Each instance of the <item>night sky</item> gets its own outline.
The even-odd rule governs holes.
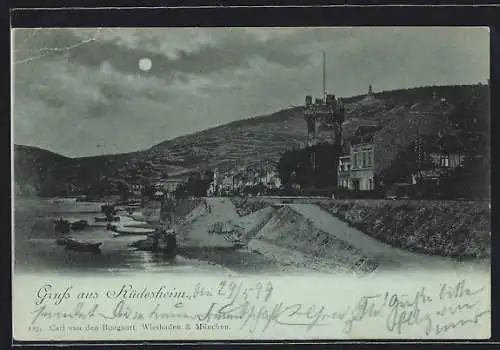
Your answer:
[[[302,104],[306,94],[320,96],[322,92],[322,51],[326,52],[327,90],[341,98],[366,93],[371,83],[375,91],[433,85],[485,83],[489,75],[489,33],[487,28],[367,28],[225,28],[57,29],[18,29],[14,31],[13,56],[14,65],[13,84],[14,97],[13,134],[15,143],[40,147],[71,157],[127,152],[146,148],[165,140],[236,120],[270,113],[294,105]]]

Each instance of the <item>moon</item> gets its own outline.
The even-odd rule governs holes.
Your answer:
[[[138,63],[139,68],[143,71],[149,71],[152,67],[152,61],[148,58],[141,58]]]

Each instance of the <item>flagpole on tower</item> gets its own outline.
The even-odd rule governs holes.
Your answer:
[[[326,101],[326,54],[323,50],[323,93],[324,101]]]

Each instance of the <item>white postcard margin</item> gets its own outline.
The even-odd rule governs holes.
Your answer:
[[[434,339],[453,339],[464,340],[489,339],[491,335],[491,292],[489,271],[455,272],[399,272],[363,277],[345,277],[325,275],[267,276],[240,276],[144,273],[131,275],[103,276],[45,274],[41,275],[18,274],[13,277],[13,338],[19,341],[79,341],[83,340],[104,341],[127,340],[293,340]]]

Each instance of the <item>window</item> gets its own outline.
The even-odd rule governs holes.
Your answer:
[[[444,167],[449,167],[449,157],[446,155],[441,157],[441,166]]]
[[[354,168],[357,168],[358,166],[358,153],[355,153],[354,156]]]
[[[373,162],[372,163],[373,151],[369,150],[371,151],[368,151],[368,166],[372,166]]]
[[[366,160],[367,152],[365,151],[363,151],[362,156],[362,166],[364,169],[367,165],[367,158]]]

